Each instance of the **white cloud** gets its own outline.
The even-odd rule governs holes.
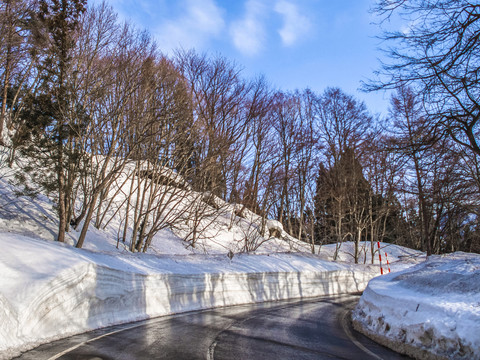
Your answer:
[[[214,0],[182,0],[182,7],[184,10],[181,16],[172,20],[163,20],[161,26],[157,27],[154,34],[162,51],[168,52],[175,48],[182,47],[186,49],[193,48],[200,49],[211,37],[218,37],[222,32],[225,26],[222,9],[217,6]]]
[[[311,26],[309,19],[305,16],[300,13],[297,6],[293,3],[289,1],[281,0],[276,2],[274,10],[283,17],[283,26],[278,32],[285,46],[290,46],[296,43],[299,38],[303,35],[307,33]]]
[[[266,8],[262,1],[256,0],[248,0],[246,4],[245,16],[241,19],[233,22],[230,28],[230,32],[235,46],[243,54],[252,56],[260,52],[264,45],[266,38],[266,32],[264,22],[264,18],[266,14]]]
[[[401,33],[402,33],[405,35],[409,35],[412,31],[415,28],[419,25],[420,21],[419,19],[415,19],[406,24],[402,25],[400,29]]]

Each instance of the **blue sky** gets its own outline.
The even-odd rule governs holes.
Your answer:
[[[359,91],[360,81],[373,76],[373,71],[379,67],[378,60],[382,55],[378,48],[380,40],[373,38],[381,32],[377,25],[371,24],[376,20],[369,10],[376,0],[109,0],[122,19],[130,20],[139,27],[148,29],[154,37],[162,51],[170,55],[176,47],[194,48],[200,52],[220,53],[242,66],[247,77],[263,73],[269,82],[276,87],[285,90],[303,89],[308,87],[317,92],[322,92],[328,86],[336,86],[364,101],[371,112],[386,115],[389,104],[389,95],[384,93],[366,94]]]

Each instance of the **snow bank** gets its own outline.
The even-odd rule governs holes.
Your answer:
[[[0,286],[0,358],[8,358],[48,341],[105,326],[185,311],[245,303],[348,293],[362,291],[368,282],[378,272],[370,266],[355,266],[326,262],[313,255],[289,253],[268,255],[236,254],[231,261],[226,255],[157,256],[146,254],[123,254],[101,253],[73,248],[68,245],[44,241],[7,233],[0,233],[0,271],[2,275]]]
[[[376,278],[370,282],[353,314],[354,325],[359,330],[388,346],[419,359],[453,358],[458,359],[480,359],[480,256],[474,254],[457,253],[445,256],[431,256],[427,261],[400,272]]]

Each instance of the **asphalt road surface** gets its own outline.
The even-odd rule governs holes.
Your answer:
[[[210,360],[255,359],[270,360],[299,359],[408,359],[379,345],[353,330],[348,319],[349,310],[353,308],[360,297],[349,295],[338,297],[323,297],[300,301],[276,302],[246,305],[191,312],[106,328],[75,336],[43,345],[22,355],[16,359],[88,359],[92,360],[109,359],[204,359]]]

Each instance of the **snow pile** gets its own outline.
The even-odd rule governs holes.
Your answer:
[[[429,257],[427,261],[406,270],[373,279],[369,284],[353,314],[354,325],[359,330],[389,347],[420,359],[431,358],[480,359],[480,256],[475,254],[455,253],[450,255]]]
[[[236,254],[231,261],[226,255],[190,255],[184,256],[164,255],[103,253],[74,248],[65,244],[44,241],[7,233],[0,233],[0,272],[2,276],[0,287],[0,358],[8,358],[48,341],[101,327],[184,311],[255,302],[349,293],[362,291],[377,271],[370,266],[358,266],[322,261],[315,255],[292,253],[265,255]]]

